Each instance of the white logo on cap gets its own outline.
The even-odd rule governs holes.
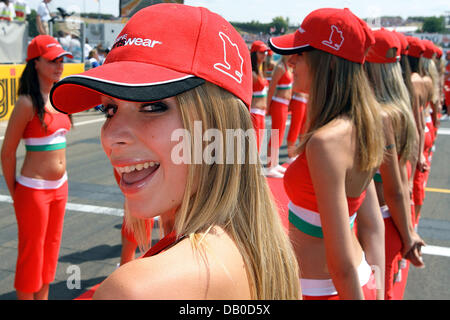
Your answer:
[[[322,41],[322,45],[323,44],[337,51],[339,50],[342,45],[344,41],[344,38],[341,31],[335,25],[331,25],[331,33],[329,39],[327,40]]]
[[[57,47],[61,48],[63,47],[59,44],[53,43],[49,44],[48,43],[47,48],[48,48],[56,46]]]
[[[112,49],[117,47],[124,46],[132,45],[137,46],[141,46],[153,48],[154,46],[158,44],[162,44],[162,42],[157,40],[154,40],[146,38],[147,39],[141,38],[128,38],[126,33],[116,39],[112,47]]]
[[[221,32],[219,32],[219,36],[223,42],[224,54],[224,63],[218,63],[214,64],[214,68],[219,71],[231,77],[240,84],[242,81],[243,71],[242,69],[244,60],[240,54],[238,46],[230,40],[228,36]],[[236,52],[240,60],[240,66],[234,66],[234,71],[227,58],[233,54],[233,47]],[[230,49],[227,52],[227,47]]]

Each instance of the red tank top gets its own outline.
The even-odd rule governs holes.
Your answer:
[[[178,242],[184,238],[184,236],[180,237],[177,237],[175,231],[170,232],[172,233],[167,234],[164,238],[159,241],[144,254],[141,258],[145,258],[148,257],[153,256],[165,250],[170,246]]]
[[[282,76],[279,80],[277,84],[277,87],[286,86],[292,86],[293,80],[293,75],[292,73],[286,65],[287,64],[284,64],[285,70],[284,74]]]
[[[305,152],[303,152],[287,169],[284,175],[284,185],[286,193],[292,203],[296,205],[317,213],[319,213],[317,201],[308,166]],[[364,200],[366,194],[365,190],[359,197],[355,198],[347,197],[347,199],[349,210],[349,215],[352,216],[359,208]]]
[[[70,118],[66,114],[60,113],[52,113],[46,112],[44,116],[44,121],[47,127],[46,129],[42,126],[37,114],[35,114],[31,121],[27,125],[25,129],[23,134],[23,138],[40,138],[49,136],[53,134],[57,131],[61,129],[70,130],[71,126]]]
[[[263,97],[267,96],[267,91],[269,83],[267,79],[263,77],[259,76],[258,76],[256,81],[253,82],[253,97]]]

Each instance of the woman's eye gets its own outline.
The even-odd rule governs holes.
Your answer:
[[[99,109],[104,113],[106,118],[111,118],[117,110],[117,106],[111,105],[100,105]]]
[[[168,108],[168,106],[164,103],[159,101],[153,103],[142,105],[140,109],[141,112],[163,112],[167,110]]]

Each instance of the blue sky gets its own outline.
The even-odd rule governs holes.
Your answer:
[[[185,4],[197,6],[203,6],[221,15],[228,20],[238,22],[247,22],[254,20],[266,23],[271,21],[273,17],[277,16],[288,17],[292,24],[299,24],[307,14],[313,10],[324,7],[332,7],[339,8],[348,7],[357,15],[362,18],[382,16],[382,15],[401,16],[405,18],[408,16],[437,16],[445,14],[445,10],[450,13],[450,0],[312,0],[200,0],[185,0]],[[66,9],[73,8],[67,11],[96,12],[109,13],[117,16],[119,13],[119,0],[74,0],[52,0],[49,5],[53,12],[58,7],[62,7]],[[41,0],[28,0],[29,6],[35,10]]]

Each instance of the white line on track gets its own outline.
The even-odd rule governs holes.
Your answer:
[[[444,247],[434,246],[429,245],[422,247],[421,250],[423,254],[434,255],[436,255],[450,257],[450,248]]]
[[[85,212],[97,214],[117,216],[123,216],[123,209],[112,208],[99,206],[82,204],[70,203],[68,202],[66,205],[66,210],[73,211],[81,212]],[[9,196],[4,195],[0,195],[0,202],[12,203],[13,202],[11,197]]]
[[[438,134],[441,135],[450,135],[450,128],[439,128],[438,130]]]
[[[113,208],[100,206],[82,204],[70,203],[68,202],[66,205],[66,210],[70,211],[90,213],[97,214],[115,216],[120,216],[120,217],[124,215],[124,209]],[[0,202],[13,203],[12,198],[6,195],[0,195]],[[154,219],[159,221],[159,215]]]
[[[71,203],[66,203],[66,210],[80,212],[85,212],[89,213],[106,215],[117,216],[123,216],[123,209],[112,208],[99,206]],[[450,257],[450,248],[428,245],[422,248],[422,252],[423,254],[443,256]],[[0,202],[12,203],[11,197],[6,195],[0,195]],[[157,219],[159,218],[155,217]]]

